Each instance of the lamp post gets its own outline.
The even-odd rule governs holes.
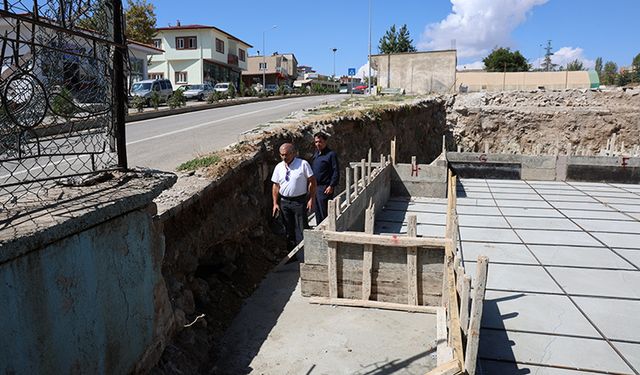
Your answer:
[[[372,7],[371,0],[369,0],[369,36],[368,57],[368,96],[372,95],[372,91],[371,88],[372,84],[371,67],[371,14],[371,9]]]
[[[266,48],[265,46],[266,32],[273,29],[277,28],[277,25],[273,25],[272,27],[268,29],[263,31],[263,56],[262,69],[263,73],[262,82],[262,91],[264,92],[266,84]]]
[[[334,81],[335,79],[335,60],[337,48],[332,48],[333,54],[333,73],[332,77]]]

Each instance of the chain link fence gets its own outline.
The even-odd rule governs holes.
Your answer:
[[[126,108],[126,97],[124,64],[126,49],[123,28],[121,0],[50,0],[46,1],[4,0],[0,13],[0,59],[2,66],[0,81],[0,220],[10,217],[12,210],[19,210],[26,205],[35,205],[47,192],[49,188],[62,178],[79,177],[99,172],[126,168],[126,153],[124,139],[124,119]]]

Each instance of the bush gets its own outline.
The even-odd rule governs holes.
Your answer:
[[[239,97],[246,96],[246,88],[243,81],[241,79],[240,83],[240,86],[238,91],[238,95]]]
[[[232,99],[236,97],[237,92],[235,86],[232,84],[231,83],[226,93],[227,97]]]
[[[161,100],[159,93],[155,91],[152,91],[150,98],[150,103],[155,110],[158,110]]]
[[[168,106],[172,109],[177,108],[179,108],[185,105],[186,105],[186,98],[184,97],[183,90],[178,90],[173,93],[173,94],[167,101]]]
[[[146,103],[146,100],[143,98],[139,96],[134,96],[131,101],[131,106],[137,110],[137,112],[143,112],[143,109]]]
[[[77,108],[73,101],[73,97],[68,89],[62,88],[60,92],[54,95],[51,105],[52,111],[57,115],[64,117],[71,117],[75,113]]]
[[[220,98],[220,93],[216,91],[215,91],[210,94],[209,95],[206,100],[207,100],[207,103],[211,104],[219,102]]]

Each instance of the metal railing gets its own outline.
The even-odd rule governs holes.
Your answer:
[[[126,53],[121,0],[45,0],[5,0],[0,11],[0,60],[3,64],[0,81],[0,217],[19,207],[22,201],[35,201],[57,179],[87,175],[127,167],[124,128],[126,105],[125,64]]]

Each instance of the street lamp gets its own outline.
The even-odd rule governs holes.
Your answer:
[[[264,92],[266,84],[266,55],[265,57],[266,51],[265,44],[266,32],[273,29],[277,28],[277,25],[273,25],[272,27],[268,29],[263,31],[263,59],[262,68],[263,72],[262,87],[262,91]]]
[[[368,93],[369,97],[372,93],[371,87],[372,85],[371,68],[371,9],[372,7],[371,0],[369,0],[369,38],[368,65]]]
[[[333,73],[332,77],[334,81],[335,79],[335,59],[337,48],[332,48],[333,54]]]

